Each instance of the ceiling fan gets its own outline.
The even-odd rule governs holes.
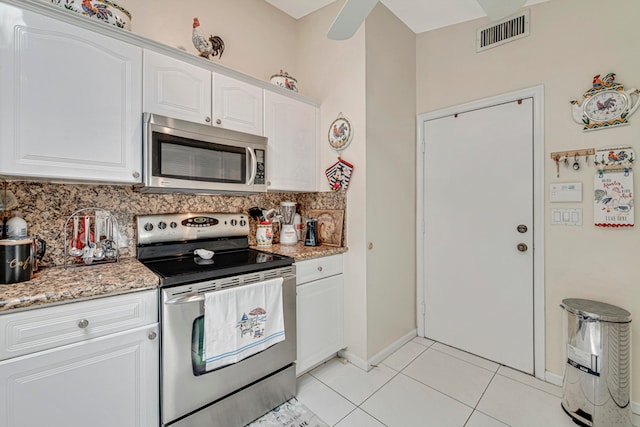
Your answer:
[[[368,15],[373,9],[379,0],[347,0],[332,24],[327,34],[328,38],[334,40],[345,40],[350,38],[357,30]],[[496,21],[506,17],[514,13],[525,4],[527,0],[476,0],[491,21]]]

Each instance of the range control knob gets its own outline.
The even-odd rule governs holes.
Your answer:
[[[152,231],[154,227],[153,224],[149,223],[146,223],[144,226],[144,230],[147,231]]]
[[[164,221],[162,221],[158,223],[158,228],[162,230],[166,229],[167,225]]]
[[[170,228],[174,229],[177,228],[177,223],[174,221],[173,220],[170,224]]]
[[[240,222],[240,226],[245,227],[247,225],[247,221],[243,219],[241,219]]]
[[[238,222],[236,219],[231,219],[230,223],[231,225],[232,226],[236,226]]]

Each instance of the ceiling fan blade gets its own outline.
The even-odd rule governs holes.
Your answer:
[[[491,21],[497,21],[513,14],[526,3],[527,0],[477,0],[479,4]]]
[[[352,37],[379,0],[347,0],[333,22],[327,34],[327,38],[334,40],[345,40]]]

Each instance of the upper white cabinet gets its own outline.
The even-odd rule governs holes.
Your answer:
[[[259,135],[263,135],[263,92],[261,88],[241,81],[179,60],[156,52],[144,50],[144,85],[143,108],[145,112],[157,113],[166,116],[225,128]]]
[[[212,92],[210,71],[152,51],[144,50],[144,70],[143,107],[144,111],[158,114],[169,117],[206,124],[211,124]]]
[[[3,31],[0,40],[0,149],[0,175],[51,179],[132,183],[140,182],[142,119],[142,48],[63,22],[5,4],[0,4]]]
[[[213,73],[213,109],[214,125],[217,126],[263,136],[264,135],[263,116],[263,90],[258,87],[218,73]]]
[[[269,191],[290,191],[309,192],[318,191],[319,150],[318,141],[318,125],[319,109],[311,105],[270,91],[265,91],[265,135],[269,140],[269,155],[268,159]]]

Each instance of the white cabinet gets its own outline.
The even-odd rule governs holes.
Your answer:
[[[0,39],[0,91],[0,175],[79,181],[97,181],[121,183],[140,183],[142,119],[142,48],[22,9],[0,3],[0,13],[2,17],[3,35]]]
[[[264,135],[263,116],[263,89],[218,73],[213,73],[213,111],[214,125],[217,126],[262,136]]]
[[[268,160],[269,191],[287,191],[310,192],[318,191],[319,162],[318,127],[319,109],[312,105],[269,91],[265,91],[265,135],[269,140],[269,155]]]
[[[157,426],[159,422],[159,333],[157,319],[157,291],[146,291],[137,293],[15,313],[0,316],[4,333],[0,365],[0,427],[62,426],[67,427]]]
[[[333,256],[298,262],[296,264],[297,282],[297,352],[296,373],[299,375],[330,358],[343,348],[344,310],[344,305],[342,265],[342,254]]]
[[[144,84],[143,107],[144,111],[179,119],[191,121],[259,135],[263,135],[263,94],[261,88],[221,74],[179,60],[156,52],[144,50]]]
[[[184,120],[206,124],[211,124],[212,92],[210,71],[152,51],[144,50],[143,107],[144,111]]]

